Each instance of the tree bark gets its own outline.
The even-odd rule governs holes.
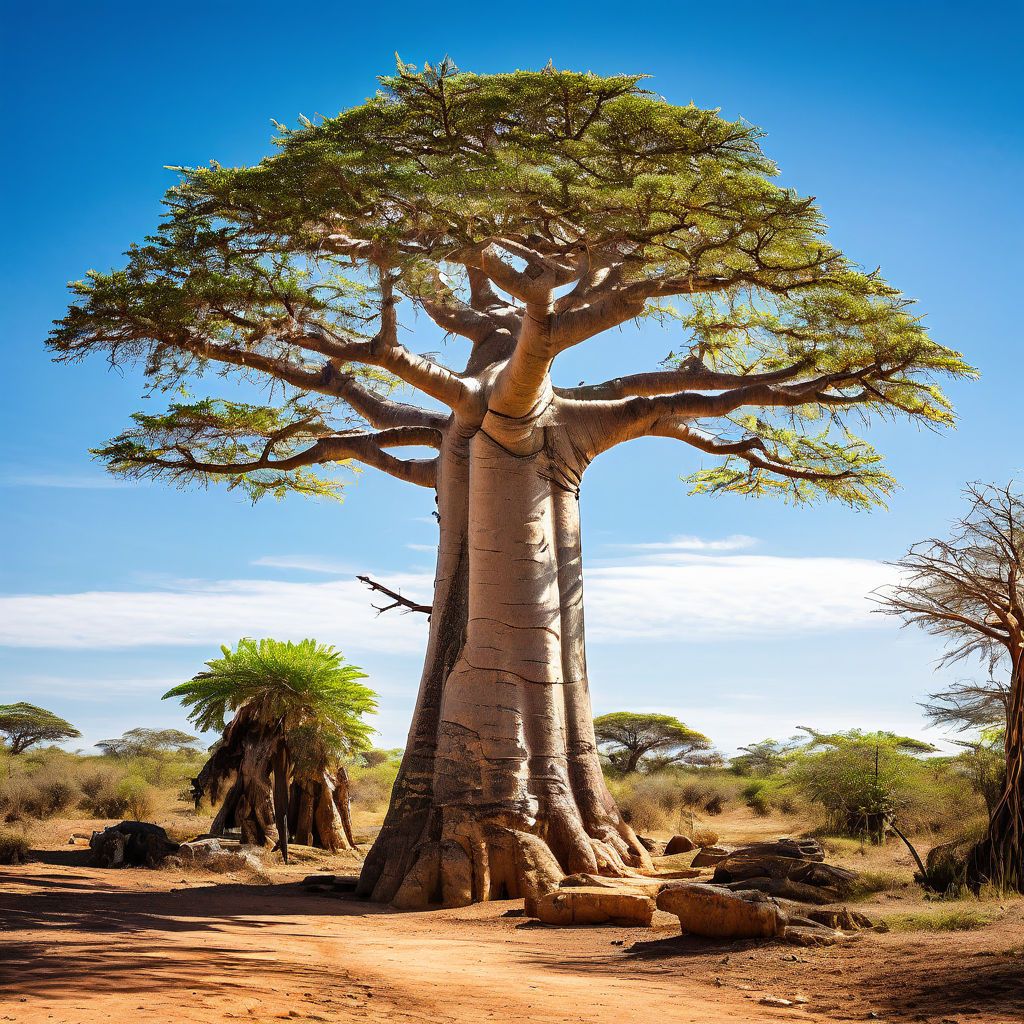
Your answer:
[[[367,859],[359,884],[360,893],[403,907],[456,906],[489,899],[539,895],[555,887],[564,875],[580,871],[624,874],[632,867],[649,864],[649,855],[620,816],[601,775],[594,735],[585,660],[578,488],[586,460],[549,405],[547,412],[518,419],[487,414],[479,430],[451,428],[439,456],[438,495],[441,534],[429,642],[409,740],[384,826]]]
[[[967,883],[975,891],[985,884],[992,884],[1002,890],[1024,892],[1024,651],[1018,643],[1018,652],[1011,667],[1011,687],[1005,741],[1006,772],[1000,797],[991,814],[986,836],[972,850],[967,867]]]

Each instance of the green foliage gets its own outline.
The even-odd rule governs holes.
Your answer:
[[[245,706],[255,721],[280,730],[295,739],[296,749],[309,748],[314,758],[326,754],[335,759],[350,756],[369,747],[373,729],[362,718],[377,709],[375,693],[358,681],[367,677],[358,667],[346,664],[339,651],[310,639],[297,643],[280,641],[241,639],[234,651],[224,645],[221,657],[207,662],[207,670],[168,691],[163,699],[178,698],[188,710],[188,718],[202,731],[224,731],[227,716]]]
[[[810,739],[794,758],[787,771],[788,781],[809,800],[825,809],[828,827],[842,834],[864,835],[875,842],[883,841],[888,822],[906,809],[912,792],[935,778],[934,769],[920,760],[921,755],[936,750],[931,744],[885,731],[867,732],[858,729],[829,734],[806,729]]]
[[[0,705],[0,733],[5,739],[11,753],[15,755],[44,740],[51,742],[80,737],[81,733],[69,723],[52,712],[25,702],[19,702],[14,704]]]
[[[800,738],[794,737],[787,741],[777,741],[770,738],[739,748],[743,753],[730,759],[729,764],[732,770],[739,775],[749,775],[765,777],[775,774],[783,768],[790,756],[800,745]]]
[[[168,478],[180,486],[208,483],[215,468],[229,463],[239,468],[227,478],[228,489],[240,488],[254,501],[268,495],[280,499],[290,492],[340,499],[343,480],[335,474],[316,473],[304,468],[283,469],[275,464],[295,457],[321,439],[337,432],[325,419],[324,403],[305,402],[292,398],[279,408],[208,399],[197,402],[172,404],[166,413],[156,414],[133,413],[134,426],[92,452],[116,475],[141,479],[156,477]],[[333,465],[355,472],[355,465],[344,459]],[[269,464],[272,455],[275,465]]]
[[[393,385],[385,373],[357,369],[342,356],[311,371],[306,352],[331,355],[331,346],[367,338],[383,298],[368,282],[385,265],[400,293],[414,305],[456,305],[467,297],[467,269],[496,238],[511,252],[537,244],[546,260],[574,261],[582,251],[615,261],[618,287],[633,296],[629,316],[651,316],[682,334],[666,364],[749,377],[753,389],[744,407],[766,408],[754,379],[775,372],[792,390],[783,412],[696,418],[692,427],[750,454],[718,449],[725,462],[690,477],[696,492],[781,493],[796,502],[822,495],[862,508],[883,501],[894,485],[875,452],[852,432],[851,417],[902,415],[935,427],[953,421],[937,379],[974,374],[958,354],[930,340],[910,301],[875,272],[864,273],[826,241],[824,219],[812,200],[776,183],[776,167],[760,149],[761,130],[696,107],[672,105],[644,88],[641,75],[598,76],[554,69],[487,75],[464,73],[447,60],[420,70],[402,62],[365,104],[293,129],[278,124],[277,153],[254,166],[180,168],[181,180],[166,196],[168,215],[157,233],[129,250],[127,267],[74,283],[75,302],[50,335],[59,360],[101,351],[116,363],[141,359],[152,387],[174,389],[217,362],[242,378],[264,375],[303,392],[330,392],[331,374],[366,374],[380,392]],[[306,414],[296,406],[243,407],[215,401],[175,406],[164,416],[146,417],[97,452],[118,473],[167,477],[181,484],[222,478],[252,494],[336,494],[338,480],[289,463],[322,426],[337,430],[353,421],[353,411],[334,393],[316,411],[316,430],[296,427]],[[192,448],[184,443],[199,419],[203,427]],[[681,312],[664,301],[673,295],[689,303]]]
[[[616,712],[597,717],[593,722],[598,745],[603,747],[609,765],[613,770],[623,773],[660,770],[672,764],[707,764],[719,762],[717,755],[710,755],[711,740],[672,716],[652,713]]]

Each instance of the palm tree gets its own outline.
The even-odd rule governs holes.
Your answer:
[[[307,638],[299,643],[241,639],[235,651],[222,646],[222,657],[206,662],[206,670],[170,690],[163,698],[178,697],[189,710],[189,718],[200,731],[222,731],[223,735],[192,786],[197,804],[207,793],[215,803],[224,787],[228,789],[210,830],[215,836],[234,826],[241,830],[243,842],[280,848],[287,862],[288,841],[335,850],[353,848],[349,809],[349,785],[344,761],[369,746],[372,729],[362,717],[376,710],[376,694],[358,681],[367,677],[358,667],[346,664],[340,652]]]

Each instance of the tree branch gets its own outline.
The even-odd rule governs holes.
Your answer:
[[[406,612],[413,611],[423,613],[430,616],[433,610],[431,605],[423,605],[404,597],[399,593],[365,575],[357,575],[357,579],[364,584],[372,591],[379,592],[392,599],[392,603],[385,606],[372,605],[377,610],[378,615],[398,607],[406,608]]]

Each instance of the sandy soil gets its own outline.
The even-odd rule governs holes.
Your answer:
[[[63,845],[70,830],[96,823],[60,822],[49,825],[33,864],[0,869],[0,1020],[22,1024],[123,1022],[420,1021],[461,1024],[510,1019],[533,1022],[687,1022],[717,1024],[726,1022],[879,1020],[1008,1024],[1024,1020],[1024,904],[1005,904],[994,923],[976,932],[861,934],[839,948],[805,949],[776,944],[716,943],[680,937],[676,919],[659,913],[651,929],[591,928],[557,929],[527,921],[515,901],[430,913],[400,913],[353,900],[307,893],[298,884],[312,864],[271,867],[269,881],[146,869],[107,871],[87,867],[87,851]],[[926,906],[911,889],[859,905],[871,915]],[[315,865],[318,870],[352,871],[353,863],[341,856]],[[764,996],[807,1000],[791,1007],[773,1008],[759,1003]],[[776,822],[735,829],[750,839]]]

